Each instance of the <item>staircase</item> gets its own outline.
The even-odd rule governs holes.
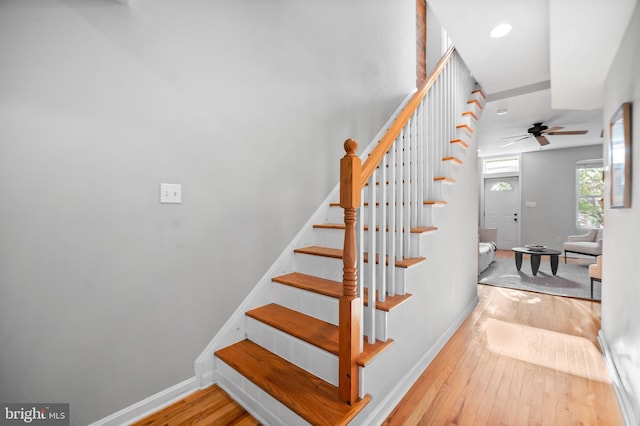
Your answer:
[[[384,355],[394,344],[394,332],[412,321],[401,311],[413,296],[407,291],[413,284],[410,271],[428,260],[421,254],[431,235],[439,230],[434,223],[433,209],[447,205],[445,186],[456,184],[457,169],[464,166],[465,151],[471,142],[485,99],[455,50],[451,49],[442,59],[433,74],[397,116],[382,138],[357,157],[357,143],[351,139],[345,143],[346,155],[341,161],[341,194],[333,193],[266,276],[206,350],[196,369],[203,382],[216,382],[263,423],[290,425],[305,424],[324,425],[363,424],[362,414],[373,401],[379,403],[382,397],[376,383],[393,370]]]

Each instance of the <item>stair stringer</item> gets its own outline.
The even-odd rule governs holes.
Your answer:
[[[296,271],[294,249],[312,244],[314,233],[313,225],[317,223],[326,223],[330,215],[330,203],[339,198],[339,184],[337,184],[276,260],[222,327],[214,336],[194,362],[195,376],[202,389],[217,382],[216,371],[213,354],[216,350],[242,340],[246,337],[246,329],[245,312],[273,301],[271,282],[272,277]],[[415,89],[405,98],[362,152],[361,158],[366,158],[366,156],[376,145],[413,96]]]

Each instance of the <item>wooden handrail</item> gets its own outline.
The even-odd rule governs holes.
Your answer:
[[[442,71],[455,51],[455,47],[451,46],[438,62],[435,68],[424,83],[414,95],[378,143],[362,166],[362,174],[359,186],[363,187],[369,179],[402,130]]]
[[[352,139],[346,140],[344,146],[346,153],[340,163],[340,205],[344,210],[345,234],[343,250],[343,293],[339,301],[339,367],[338,375],[339,399],[351,405],[355,404],[359,397],[359,369],[357,361],[361,351],[360,344],[361,338],[362,306],[361,299],[357,293],[358,279],[358,255],[356,239],[356,231],[357,209],[361,207],[361,191],[400,133],[416,110],[455,52],[455,48],[451,47],[440,60],[434,70],[398,116],[363,164],[357,154],[357,142]]]

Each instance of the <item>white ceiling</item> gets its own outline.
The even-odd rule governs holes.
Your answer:
[[[429,6],[453,41],[462,57],[489,98],[478,129],[479,156],[507,154],[541,149],[535,139],[531,138],[502,147],[515,139],[503,139],[515,135],[526,135],[527,129],[539,121],[550,127],[557,125],[564,126],[564,130],[588,130],[587,135],[571,136],[565,135],[547,136],[551,143],[542,149],[554,149],[601,143],[603,83],[628,24],[637,0],[428,0]],[[488,33],[499,23],[510,23],[513,29],[506,37],[493,40]],[[508,109],[507,115],[497,116],[497,109]]]

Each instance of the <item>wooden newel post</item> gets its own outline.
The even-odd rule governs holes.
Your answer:
[[[346,154],[340,161],[340,205],[344,210],[345,234],[343,252],[343,293],[339,302],[339,398],[351,405],[359,399],[359,372],[357,361],[360,351],[361,300],[357,295],[357,263],[356,226],[356,211],[361,205],[361,172],[362,164],[360,159],[356,154],[358,143],[352,139],[347,139],[344,144]]]

